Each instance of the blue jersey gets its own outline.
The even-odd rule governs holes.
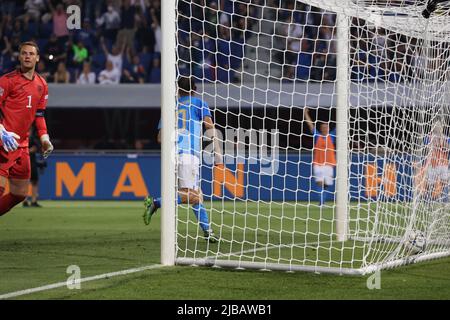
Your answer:
[[[198,98],[189,96],[184,96],[179,98],[177,105],[178,135],[178,141],[177,145],[179,154],[184,153],[192,154],[200,157],[202,146],[201,147],[202,127],[202,122],[205,117],[211,117],[211,113],[207,104],[207,103]],[[161,129],[161,121],[158,126],[158,129]]]

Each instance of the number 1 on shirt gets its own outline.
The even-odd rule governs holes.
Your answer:
[[[29,108],[32,108],[31,102],[32,96],[31,95],[27,96],[28,98],[28,105],[25,107]]]

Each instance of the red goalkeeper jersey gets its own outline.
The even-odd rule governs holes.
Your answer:
[[[14,132],[20,136],[19,143],[19,147],[28,147],[28,139],[30,129],[37,116],[41,116],[42,121],[36,122],[37,128],[40,136],[46,132],[45,122],[43,117],[48,98],[48,86],[45,80],[35,72],[32,80],[27,79],[19,70],[15,70],[0,77],[0,123],[4,126],[7,131]]]

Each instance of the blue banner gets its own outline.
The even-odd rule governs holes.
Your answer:
[[[133,200],[142,199],[148,194],[160,196],[161,172],[161,161],[160,154],[146,154],[142,155],[126,154],[107,155],[95,154],[76,155],[54,154],[49,158],[48,166],[40,177],[40,199],[67,200],[71,199],[82,200]],[[289,154],[279,156],[278,160],[274,159],[253,160],[246,159],[236,163],[213,167],[203,163],[201,172],[202,188],[205,199],[215,198],[228,200],[237,199],[245,199],[269,201],[319,201],[320,191],[312,177],[312,154]],[[353,155],[349,172],[349,184],[351,200],[364,200],[382,195],[388,198],[382,200],[403,200],[411,197],[412,173],[413,169],[409,157],[401,157],[394,159],[376,159],[371,156]],[[328,191],[328,199],[332,200],[335,189],[335,184]]]
[[[159,194],[161,181],[160,168],[160,154],[148,155],[120,154],[114,155],[71,155],[55,154],[48,158],[48,166],[40,177],[39,189],[40,199],[59,199],[66,200],[70,199],[81,200],[130,200],[141,199],[150,194]]]

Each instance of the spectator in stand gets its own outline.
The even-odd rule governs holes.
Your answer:
[[[218,22],[218,9],[217,2],[213,1],[209,3],[209,4],[205,9],[205,21],[208,22],[204,24],[204,32],[210,36],[211,37],[216,38],[217,36],[217,28],[216,26]]]
[[[138,52],[142,52],[143,51],[148,52],[152,52],[154,51],[155,41],[155,36],[151,28],[148,27],[147,20],[143,15],[137,22],[137,29],[135,33],[135,40],[137,47]]]
[[[7,50],[7,43],[5,42],[9,41],[7,36],[2,35],[2,31],[1,26],[0,24],[0,35],[3,40],[4,41],[0,41],[0,52],[3,52],[6,48]],[[1,20],[0,22],[1,24]]]
[[[93,0],[84,0],[84,5],[83,10],[84,8],[84,13],[85,21],[87,21],[90,23],[94,22],[96,12],[100,12],[103,1]]]
[[[39,22],[42,14],[45,9],[46,9],[46,5],[44,0],[26,0],[24,6],[25,12],[26,10],[25,14],[17,18],[18,19],[23,18],[27,23],[30,19],[31,20],[35,22]]]
[[[44,78],[47,82],[51,82],[52,78],[50,72],[48,72],[45,64],[44,60],[40,60],[37,66],[37,70],[36,70],[39,75]]]
[[[1,47],[0,48],[2,50],[1,54],[7,56],[5,55],[12,56],[13,54],[12,46],[7,36],[3,36],[3,42],[1,43],[0,44]]]
[[[120,75],[117,69],[116,68],[115,69],[111,60],[107,60],[106,65],[106,69],[102,70],[99,75],[98,79],[100,84],[119,84],[120,79]]]
[[[67,55],[63,47],[59,42],[55,34],[52,34],[48,42],[44,48],[42,57],[43,57],[50,73],[55,73],[59,62],[65,61]]]
[[[54,83],[70,83],[70,73],[67,71],[66,66],[64,62],[59,62],[57,69],[53,77],[54,79]]]
[[[80,39],[77,43],[72,45],[73,55],[72,65],[79,71],[82,69],[84,61],[86,61],[88,57],[88,51],[84,44]]]
[[[14,14],[16,6],[16,1],[14,0],[2,0],[0,3],[0,13],[4,15],[8,15],[11,16]]]
[[[0,74],[4,74],[8,72],[12,71],[13,67],[14,67],[15,61],[12,61],[12,52],[11,45],[7,37],[5,36],[2,38],[4,39],[3,44],[2,50],[0,53]]]
[[[82,24],[82,28],[78,30],[75,30],[76,39],[79,41],[82,41],[86,48],[90,53],[93,53],[94,51],[97,40],[96,37],[95,30],[93,30],[91,24],[89,20],[85,19]]]
[[[18,62],[19,58],[19,54],[18,49],[20,45],[21,41],[19,37],[17,36],[13,36],[10,41],[10,48],[11,59],[14,64],[15,64]]]
[[[7,36],[9,39],[11,36],[13,24],[13,19],[11,15],[5,15],[1,16],[0,14],[0,34],[2,34],[2,36]]]
[[[146,74],[144,66],[140,63],[140,59],[138,55],[135,55],[130,59],[133,62],[126,68],[124,68],[123,73],[121,80],[122,83],[141,83],[141,84],[145,82]]]
[[[159,0],[155,0],[151,1],[151,9],[153,9],[154,14],[158,21],[162,20],[161,19],[161,1]]]
[[[134,46],[135,24],[136,7],[131,4],[130,0],[122,0],[121,13],[121,29],[117,36],[117,40],[116,44],[124,43],[133,51]]]
[[[152,24],[151,26],[154,33],[155,39],[154,53],[155,52],[160,53],[161,51],[162,32],[161,31],[160,21],[157,16],[156,12],[157,12],[154,8],[150,8],[150,12],[152,20]]]
[[[24,34],[24,30],[22,25],[22,21],[18,19],[15,19],[14,21],[13,28],[11,32],[11,38],[12,38],[16,37],[20,39],[20,41],[25,41],[25,39],[23,39]]]
[[[96,23],[97,27],[102,27],[103,31],[102,36],[107,39],[112,43],[116,40],[117,35],[120,25],[120,16],[117,10],[113,6],[111,1],[109,1],[106,12],[96,19]]]
[[[77,84],[95,84],[96,82],[96,77],[95,73],[91,71],[91,67],[90,62],[86,61],[83,64],[83,70],[81,74],[79,76],[77,80]]]
[[[286,25],[287,43],[287,47],[288,51],[286,53],[286,59],[285,61],[287,64],[296,65],[298,57],[301,47],[301,40],[303,37],[303,27],[299,24],[293,22],[293,15],[287,20],[291,22]]]
[[[63,4],[59,3],[55,9],[51,1],[49,0],[47,2],[50,9],[52,15],[53,27],[53,32],[56,36],[60,45],[64,45],[67,41],[69,36],[69,32],[67,28],[67,19],[68,17],[64,8]]]
[[[150,77],[150,83],[160,83],[161,81],[161,70],[160,59],[157,57],[156,57],[153,59],[151,72]]]
[[[102,48],[107,60],[111,61],[113,65],[114,69],[118,70],[119,76],[120,79],[122,73],[123,59],[123,54],[125,50],[126,46],[124,42],[122,45],[118,44],[114,45],[110,54],[105,44],[103,36],[100,40]]]

